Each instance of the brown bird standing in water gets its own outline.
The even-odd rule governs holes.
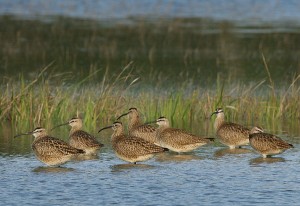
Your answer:
[[[105,146],[103,144],[98,141],[95,137],[88,133],[82,130],[82,119],[78,118],[72,118],[71,120],[66,123],[59,125],[55,126],[52,130],[55,128],[65,125],[70,125],[71,127],[70,133],[69,136],[69,144],[74,147],[80,149],[84,150],[86,155],[96,155],[98,151],[101,147]]]
[[[125,135],[123,130],[123,126],[121,122],[114,122],[113,125],[100,129],[99,132],[100,132],[105,129],[111,128],[113,129],[113,133],[111,137],[112,147],[118,157],[123,160],[129,162],[136,164],[136,162],[145,161],[153,157],[156,153],[160,153],[168,150],[164,148],[162,148],[143,139],[133,136],[128,135],[130,136]]]
[[[294,147],[293,145],[286,142],[280,138],[272,134],[264,133],[261,127],[253,127],[251,131],[250,132],[249,139],[251,147],[259,153],[265,158],[269,156],[279,154],[285,151],[286,150]]]
[[[218,108],[216,111],[211,114],[211,116],[215,114],[217,116],[215,120],[214,126],[217,136],[218,136],[221,143],[230,147],[230,149],[235,149],[233,148],[238,147],[249,144],[249,138],[250,130],[247,128],[241,125],[225,121],[224,113],[222,109]]]
[[[129,116],[128,129],[129,135],[138,137],[143,139],[151,143],[156,144],[156,130],[157,128],[150,125],[144,124],[141,123],[140,116],[138,111],[137,108],[130,108],[128,112],[118,117],[117,120],[118,120],[122,117],[127,115]]]
[[[161,117],[155,121],[159,126],[157,130],[157,141],[160,146],[179,153],[182,152],[188,152],[197,149],[197,148],[206,144],[209,143],[211,138],[205,138],[198,136],[192,134],[180,129],[170,127],[168,119],[164,117]]]
[[[49,136],[44,128],[38,127],[33,130],[33,131],[26,133],[21,134],[14,136],[17,137],[23,135],[33,135],[35,138],[32,144],[32,149],[38,160],[39,160],[49,166],[57,166],[65,163],[80,154],[84,154],[85,152],[83,150],[74,148],[62,140],[59,139],[54,137]]]

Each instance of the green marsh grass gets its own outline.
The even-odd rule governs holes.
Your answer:
[[[75,115],[84,118],[85,127],[90,131],[94,131],[113,122],[117,116],[127,111],[131,107],[136,107],[141,111],[144,121],[153,120],[162,115],[170,119],[173,126],[183,128],[197,133],[209,135],[213,134],[212,125],[213,119],[209,119],[211,113],[218,107],[224,107],[227,120],[241,123],[250,127],[257,124],[272,131],[289,131],[299,128],[300,111],[299,106],[300,83],[299,82],[298,47],[300,40],[298,33],[289,31],[278,32],[271,26],[261,26],[257,29],[233,25],[229,22],[217,22],[205,19],[180,18],[154,21],[135,18],[129,19],[131,23],[106,22],[67,18],[54,18],[47,21],[17,19],[10,16],[2,16],[0,20],[1,31],[0,52],[1,61],[0,68],[2,77],[0,85],[0,122],[11,125],[20,133],[37,126],[43,126],[48,128],[59,123],[65,122]],[[245,28],[250,33],[242,33]]]
[[[205,88],[185,84],[181,87],[151,88],[146,88],[137,76],[132,74],[132,63],[128,63],[118,75],[111,75],[107,71],[99,83],[92,83],[88,81],[91,76],[87,77],[84,81],[76,84],[56,84],[56,78],[60,78],[60,75],[46,75],[51,65],[46,66],[32,81],[25,81],[21,76],[19,81],[9,80],[2,84],[0,102],[0,121],[9,122],[20,131],[38,126],[50,127],[56,124],[65,122],[75,115],[84,118],[85,127],[95,132],[99,127],[111,124],[121,114],[125,112],[131,107],[136,107],[141,111],[144,121],[151,121],[163,115],[170,119],[172,125],[197,132],[210,134],[212,128],[208,125],[213,122],[209,115],[218,107],[223,107],[225,111],[227,120],[242,123],[249,127],[257,124],[277,130],[284,130],[280,128],[274,128],[278,123],[293,124],[299,123],[300,113],[299,103],[300,99],[300,87],[299,83],[300,75],[294,77],[293,81],[285,88],[270,87],[265,80],[250,84],[233,83],[229,80],[218,78],[217,87]],[[204,126],[208,131],[202,131]]]

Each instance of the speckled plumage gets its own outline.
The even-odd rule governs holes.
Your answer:
[[[159,126],[158,130],[157,131],[157,141],[160,146],[176,152],[188,152],[193,150],[210,142],[209,140],[202,137],[197,136],[180,129],[172,128],[170,128],[169,123],[169,122],[166,118],[162,117],[160,117],[156,122]]]
[[[234,123],[229,122],[225,122],[225,119],[223,111],[220,107],[211,115],[216,114],[217,116],[214,125],[216,133],[221,143],[230,147],[231,149],[237,147],[250,144],[249,143],[249,136],[250,130],[247,128],[241,125]]]
[[[115,153],[120,159],[133,163],[135,163],[141,161],[145,161],[153,157],[156,153],[160,153],[166,151],[166,149],[162,148],[143,139],[133,136],[129,135],[129,136],[125,135],[123,131],[123,127],[122,123],[118,122],[115,122],[111,127],[112,127],[114,131],[111,137],[112,146]]]
[[[150,125],[141,125],[136,127],[131,130],[129,130],[129,135],[135,136],[143,139],[151,143],[156,143],[156,128]]]
[[[263,132],[260,128],[254,127],[251,131],[250,136],[249,134],[249,139],[251,147],[259,153],[265,158],[268,156],[273,155],[279,154],[283,152],[288,149],[293,148],[293,145],[286,142],[280,138],[272,134],[267,133],[263,133]]]
[[[72,118],[69,122],[59,125],[55,127],[54,128],[58,127],[58,126],[69,125],[72,127],[70,131],[69,140],[69,144],[74,147],[80,149],[84,150],[86,155],[93,155],[97,154],[98,150],[103,146],[94,136],[82,130],[82,120],[79,118]]]
[[[48,136],[46,130],[43,128],[38,127],[34,131],[24,134],[20,134],[23,135],[27,135],[32,134],[35,138],[32,144],[32,149],[36,156],[38,160],[39,160],[47,165],[51,166],[55,166],[63,164],[75,157],[79,154],[83,154],[84,152],[83,150],[77,149],[71,146],[62,140],[59,139],[54,137]]]
[[[135,108],[130,108],[128,113],[122,114],[118,119],[126,115],[129,115],[128,131],[129,135],[138,137],[143,139],[151,143],[156,143],[156,130],[157,128],[150,125],[145,124],[142,124],[140,119],[138,110]]]
[[[75,131],[71,134],[70,135],[69,141],[70,145],[76,148],[84,150],[86,153],[87,154],[96,154],[99,149],[104,145],[102,144],[96,140],[96,138],[88,133],[82,130],[78,130],[76,131]]]

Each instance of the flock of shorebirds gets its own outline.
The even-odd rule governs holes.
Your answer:
[[[128,112],[118,117],[117,121],[124,116],[129,116],[128,130],[128,134],[125,134],[123,124],[119,121],[114,122],[111,126],[105,127],[99,130],[99,132],[105,129],[112,128],[113,132],[111,139],[112,147],[117,157],[128,162],[134,163],[147,160],[153,157],[155,154],[167,151],[171,151],[179,153],[189,152],[211,142],[214,138],[201,137],[180,129],[170,127],[168,119],[164,117],[160,117],[156,121],[145,123],[141,123],[139,116],[139,111],[135,108],[130,108]],[[33,135],[35,138],[32,144],[32,149],[38,160],[50,166],[58,166],[80,155],[97,155],[98,151],[104,145],[97,140],[94,136],[82,130],[82,120],[79,118],[72,118],[71,120],[63,124],[55,126],[52,129],[65,125],[70,125],[71,127],[69,138],[69,143],[57,138],[49,136],[45,128],[39,127],[30,132],[17,135],[15,137],[23,135]],[[250,144],[253,149],[259,153],[265,158],[269,156],[279,154],[290,148],[293,148],[293,145],[272,134],[265,133],[261,127],[255,127],[250,130],[241,125],[225,121],[223,109],[219,108],[210,115],[216,115],[214,126],[217,136],[220,142],[232,149]],[[157,123],[158,128],[150,124]]]

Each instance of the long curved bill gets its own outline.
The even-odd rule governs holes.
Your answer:
[[[32,130],[31,132],[23,133],[15,135],[14,138],[15,138],[26,135],[32,135],[33,134]]]
[[[215,114],[219,113],[216,111],[214,112],[210,115],[210,118]]]
[[[98,131],[99,134],[102,130],[108,129],[114,127],[112,126],[113,125],[109,126],[103,128]]]
[[[53,127],[51,130],[51,131],[55,129],[56,128],[57,128],[61,126],[68,125],[70,123],[68,122],[61,124]]]
[[[118,120],[124,116],[128,115],[130,112],[126,112],[128,113],[125,113],[119,116],[117,119]]]

